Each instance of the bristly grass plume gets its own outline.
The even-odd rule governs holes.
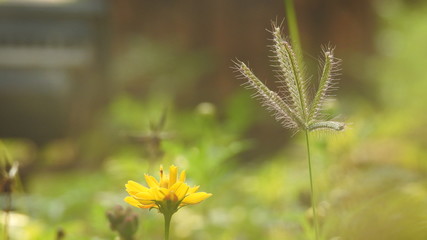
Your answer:
[[[278,93],[271,91],[264,83],[259,80],[246,64],[238,60],[235,63],[235,70],[239,73],[238,77],[247,80],[246,85],[256,91],[254,96],[259,99],[266,108],[271,111],[275,117],[285,128],[289,128],[295,133],[299,131],[305,132],[306,141],[311,193],[311,202],[314,224],[314,235],[316,240],[318,240],[320,235],[319,230],[318,217],[316,211],[316,197],[314,189],[310,149],[309,132],[316,130],[327,130],[340,131],[345,128],[345,124],[341,122],[327,120],[322,111],[326,100],[331,96],[330,92],[335,89],[335,77],[337,77],[340,60],[334,57],[334,49],[329,46],[322,49],[322,56],[319,61],[320,68],[319,81],[317,90],[313,96],[309,92],[310,83],[304,68],[300,48],[296,54],[291,45],[282,35],[280,26],[273,24],[273,29],[271,32],[273,36],[273,43],[271,47],[273,53],[272,62],[280,85]],[[287,3],[292,3],[292,1],[287,1]]]
[[[278,93],[270,90],[263,82],[259,80],[246,64],[236,59],[234,69],[239,73],[238,77],[247,80],[246,86],[255,89],[256,92],[254,96],[259,99],[268,110],[272,111],[274,116],[283,126],[296,132],[300,130],[305,131],[310,131],[323,129],[337,131],[344,130],[345,124],[341,122],[326,120],[322,110],[324,103],[330,96],[330,92],[335,89],[336,82],[335,79],[338,73],[340,60],[334,57],[334,48],[329,46],[322,49],[322,57],[319,62],[320,67],[319,82],[317,90],[312,98],[309,92],[309,79],[304,68],[298,58],[288,41],[282,36],[280,27],[273,23],[273,29],[271,32],[273,36],[273,44],[271,47],[274,54],[272,61],[280,85]]]

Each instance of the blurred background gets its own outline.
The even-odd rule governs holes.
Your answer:
[[[271,22],[282,22],[286,34],[285,6],[282,0],[218,0],[214,1],[180,0],[173,1],[121,0],[0,0],[0,150],[2,220],[9,212],[9,239],[61,239],[65,233],[65,239],[114,239],[116,233],[111,230],[105,213],[118,204],[124,206],[124,184],[131,179],[143,183],[143,173],[157,174],[159,165],[175,164],[186,170],[191,184],[201,185],[201,191],[212,192],[214,196],[199,205],[182,209],[173,217],[172,239],[311,239],[310,191],[304,139],[281,127],[241,84],[231,68],[236,58],[248,63],[258,77],[273,89],[277,89],[270,61]],[[427,131],[425,58],[427,54],[427,2],[422,0],[298,0],[295,4],[304,57],[313,82],[317,81],[317,62],[322,44],[335,46],[335,56],[343,60],[336,100],[327,105],[326,112],[349,125],[343,133],[313,133],[313,162],[323,239],[427,239],[427,189],[426,183]],[[140,216],[136,239],[163,239],[163,219],[157,212],[132,209]],[[3,234],[5,221],[0,220]]]

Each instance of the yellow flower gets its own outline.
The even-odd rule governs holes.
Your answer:
[[[145,174],[145,178],[148,188],[134,181],[130,181],[125,185],[126,189],[130,196],[126,197],[124,200],[131,205],[140,208],[157,208],[161,212],[165,214],[171,215],[183,206],[196,204],[210,197],[213,194],[202,192],[196,192],[200,186],[190,187],[185,183],[186,175],[185,170],[181,172],[181,173],[178,179],[178,169],[176,166],[172,165],[169,170],[169,176],[164,174],[162,165],[160,168],[160,178],[158,181],[152,176]]]

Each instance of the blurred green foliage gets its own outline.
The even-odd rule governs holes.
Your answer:
[[[55,239],[57,229],[64,229],[67,239],[89,240],[114,239],[115,233],[110,231],[106,212],[117,204],[124,205],[124,185],[128,179],[144,182],[144,173],[156,173],[160,164],[174,164],[187,171],[189,184],[201,184],[201,190],[213,193],[213,197],[198,205],[181,209],[172,221],[172,239],[299,239],[303,240],[312,238],[308,174],[301,136],[297,135],[281,149],[260,159],[247,159],[246,152],[259,146],[255,139],[247,139],[246,134],[259,118],[258,106],[245,92],[239,91],[223,105],[202,102],[186,108],[179,108],[173,104],[176,95],[186,92],[211,67],[203,55],[181,52],[170,46],[157,45],[145,39],[137,39],[117,60],[115,73],[119,90],[113,101],[99,114],[97,125],[78,138],[57,141],[40,149],[27,141],[13,140],[4,141],[11,156],[25,167],[29,160],[36,158],[38,167],[32,172],[27,170],[24,185],[12,193],[14,211],[11,216],[11,240]],[[342,104],[334,107],[347,114],[350,126],[343,134],[319,134],[314,138],[313,157],[323,239],[367,240],[372,239],[402,240],[427,238],[427,183],[426,175],[427,139],[425,104],[427,100],[424,57],[427,52],[427,4],[421,1],[413,5],[394,0],[375,2],[380,21],[377,37],[377,54],[364,57],[364,61],[357,64],[353,73],[361,75],[369,84],[369,89],[377,98],[378,103],[374,104],[370,100],[342,94]],[[156,211],[132,210],[139,215],[138,239],[163,239],[163,219]],[[273,128],[288,134],[277,124]],[[163,115],[165,124],[160,124]]]

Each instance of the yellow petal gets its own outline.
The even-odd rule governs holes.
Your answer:
[[[199,203],[204,200],[212,196],[212,194],[203,192],[197,192],[199,193],[194,193],[189,195],[183,199],[182,204],[186,205],[191,204],[195,204]]]
[[[150,193],[154,198],[155,201],[161,201],[161,196],[159,196],[158,189],[159,188],[151,188],[149,192],[150,192]]]
[[[128,197],[125,198],[124,201],[131,205],[135,207],[140,207],[141,204],[136,200],[133,198],[128,196]]]
[[[127,184],[125,186],[128,188],[132,188],[139,191],[145,191],[149,189],[144,186],[134,181],[130,180],[129,180]]]
[[[180,181],[177,182],[170,187],[169,190],[175,192],[176,192],[179,187],[184,183]]]
[[[168,195],[165,196],[165,200],[171,201],[174,202],[178,202],[179,200],[177,196],[174,192],[170,191],[168,194]]]
[[[149,187],[152,188],[159,187],[159,184],[157,180],[152,176],[145,174],[145,179]]]
[[[163,200],[169,193],[170,192],[169,189],[165,188],[158,188],[158,192],[160,197],[161,195],[161,200]]]
[[[153,195],[149,192],[140,192],[132,196],[138,200],[153,200],[155,199]]]
[[[125,183],[126,190],[129,194],[133,195],[139,192],[143,192],[148,191],[148,188],[147,188],[136,182],[130,180],[126,185]]]
[[[177,181],[174,186],[170,190],[174,192],[177,196],[178,199],[181,200],[186,196],[189,189],[189,186],[186,184],[180,181]]]
[[[184,183],[180,186],[181,187],[177,189],[176,194],[179,200],[185,199],[183,198],[186,196],[189,189],[189,186]]]
[[[187,193],[188,194],[192,194],[196,192],[198,191],[196,190],[198,190],[200,186],[197,186],[190,188]]]
[[[155,201],[153,200],[136,200],[142,205],[151,205],[155,204]]]
[[[181,182],[185,182],[186,177],[186,173],[185,170],[183,170],[180,175],[180,179],[179,179]]]
[[[159,207],[155,204],[150,204],[148,205],[140,205],[140,208],[145,208],[146,209],[153,208],[157,208]]]
[[[150,189],[150,192],[154,198],[155,201],[163,201],[166,195],[168,195],[169,191],[168,189],[164,188],[157,188],[159,187]]]
[[[174,185],[177,179],[177,167],[173,165],[170,166],[169,175],[169,188]]]
[[[164,166],[160,165],[160,179],[159,186],[162,187],[167,188],[168,186],[169,181],[168,180],[164,173],[163,167]]]
[[[168,180],[164,175],[160,180],[159,186],[164,188],[168,188],[169,181]]]

